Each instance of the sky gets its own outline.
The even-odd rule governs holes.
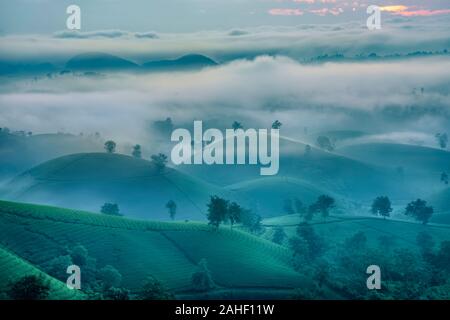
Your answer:
[[[384,139],[390,137],[405,142],[434,143],[434,133],[450,128],[450,58],[450,5],[448,0],[372,1],[382,7],[382,30],[371,31],[366,28],[367,5],[364,1],[316,0],[277,1],[273,0],[170,0],[100,1],[0,0],[0,61],[48,62],[63,68],[66,61],[77,54],[94,51],[112,54],[140,63],[156,59],[174,58],[189,53],[205,54],[222,64],[216,68],[172,74],[113,74],[99,78],[60,76],[32,81],[26,78],[3,78],[0,87],[0,128],[4,123],[17,130],[29,130],[40,133],[62,131],[74,133],[99,131],[114,139],[145,143],[151,140],[148,130],[150,122],[172,117],[177,125],[188,125],[195,119],[218,121],[226,125],[237,119],[250,126],[265,127],[275,118],[284,123],[285,133],[295,138],[307,125],[314,131],[348,128],[366,130]],[[350,57],[366,56],[373,53],[380,56],[399,55],[398,59],[375,61],[365,60],[340,63],[311,64],[304,62],[319,56],[341,54]],[[82,30],[78,32],[65,30],[66,6],[73,3],[80,5],[82,12]],[[416,51],[426,51],[437,53],[429,57],[412,59],[405,56]]]
[[[215,29],[219,30],[267,25],[296,25],[306,23],[339,23],[351,21],[365,21],[367,6],[373,4],[381,6],[386,17],[398,16],[409,17],[434,16],[450,15],[450,4],[448,0],[335,0],[179,0],[40,0],[0,0],[0,34],[27,34],[38,33],[49,34],[63,30],[65,26],[67,6],[73,4],[80,6],[82,14],[82,31],[107,30],[115,29],[139,32],[151,31],[160,32],[191,32]]]

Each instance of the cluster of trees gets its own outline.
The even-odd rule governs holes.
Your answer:
[[[22,137],[29,137],[33,135],[33,132],[29,131],[19,130],[20,131],[15,131],[11,132],[11,130],[7,127],[2,127],[4,128],[0,128],[0,134],[10,134]]]
[[[318,136],[316,140],[317,146],[324,150],[331,152],[334,151],[335,147],[335,141],[326,136]]]
[[[315,202],[308,206],[305,206],[302,201],[297,198],[293,199],[286,199],[284,203],[283,209],[286,214],[299,214],[303,217],[305,222],[311,221],[315,214],[321,214],[322,217],[326,219],[329,215],[331,210],[336,207],[336,202],[334,198],[330,196],[326,195],[320,195]]]
[[[250,210],[242,207],[235,202],[231,202],[228,200],[221,198],[217,196],[211,196],[208,204],[207,205],[207,217],[209,224],[217,228],[223,223],[229,223],[232,229],[234,224],[241,223],[243,227],[247,229],[251,232],[255,232],[260,231],[261,227],[261,217]]]
[[[237,121],[234,121],[232,124],[232,128],[233,130],[244,129],[243,124]],[[276,120],[272,123],[271,128],[274,129],[279,129],[281,128],[283,124],[278,120]]]
[[[405,209],[404,214],[413,218],[423,223],[423,224],[427,224],[429,220],[432,216],[434,212],[433,206],[428,206],[426,200],[418,199],[409,203],[408,203]],[[391,204],[391,202],[389,198],[385,196],[378,196],[373,202],[371,208],[371,213],[375,215],[379,215],[384,218],[389,217],[393,210]]]
[[[162,153],[158,153],[160,154],[152,155],[151,157],[151,161],[158,171],[162,171],[166,166],[168,161],[168,156]],[[104,149],[105,149],[107,153],[115,153],[116,151],[117,144],[113,140],[109,140],[104,143]],[[142,150],[141,145],[137,144],[133,146],[132,150],[131,155],[136,158],[142,158]]]

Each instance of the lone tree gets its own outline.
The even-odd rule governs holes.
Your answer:
[[[141,147],[139,144],[135,144],[137,145],[133,146],[132,156],[136,158],[142,158],[142,154]]]
[[[330,151],[330,152],[334,150],[334,145],[330,139],[326,136],[319,136],[316,141],[318,146],[322,149],[325,150]]]
[[[389,217],[391,212],[392,212],[391,202],[389,198],[385,196],[379,196],[373,201],[371,209],[371,213],[375,215],[379,215],[383,217],[384,218]]]
[[[208,209],[207,218],[209,222],[209,224],[215,227],[216,228],[218,228],[220,224],[226,221],[228,212],[228,201],[217,196],[211,196],[210,201],[207,205]]]
[[[446,172],[442,172],[441,175],[441,180],[440,178],[441,182],[442,182],[447,185],[449,184],[449,177],[447,173]]]
[[[261,225],[262,217],[257,214],[251,210],[249,209],[242,209],[241,216],[241,221],[243,226],[249,231],[253,233],[255,233],[259,232],[262,228],[262,223]]]
[[[116,143],[114,141],[110,140],[109,140],[105,142],[104,147],[108,154],[109,153],[114,153],[116,149]]]
[[[232,125],[232,129],[236,131],[238,129],[243,129],[243,127],[241,123],[237,121],[234,121]]]
[[[176,213],[177,209],[177,205],[176,204],[173,200],[169,200],[166,205],[167,210],[168,208],[169,214],[171,219],[174,220]]]
[[[105,203],[102,207],[101,209],[101,213],[108,215],[117,216],[122,216],[122,214],[120,214],[119,206],[116,204],[109,203]]]
[[[164,170],[168,161],[168,157],[164,154],[160,153],[157,155],[152,155],[151,158],[152,163],[154,164],[158,171],[160,171]]]
[[[327,218],[329,215],[330,210],[335,207],[335,199],[327,195],[322,195],[320,196],[319,196],[316,202],[311,205],[310,206],[308,210],[309,215],[310,214],[314,214],[320,212],[322,216],[322,217]]]
[[[280,129],[282,125],[282,124],[279,120],[275,120],[272,124],[272,129]]]
[[[435,137],[440,147],[440,148],[445,149],[447,146],[448,141],[448,137],[446,133],[439,133],[435,134]]]
[[[427,206],[427,202],[423,200],[419,199],[416,200],[411,202],[407,205],[405,212],[405,215],[410,216],[423,223],[423,224],[427,224],[432,215],[434,211],[433,207],[429,206]]]
[[[195,290],[204,292],[213,289],[215,286],[210,270],[208,269],[207,262],[205,259],[201,259],[199,263],[198,264],[198,271],[194,272],[192,276],[192,284]]]
[[[227,215],[227,217],[230,222],[231,228],[232,228],[235,223],[240,223],[241,221],[242,209],[237,203],[233,202],[228,206]]]
[[[14,300],[43,300],[47,298],[50,290],[50,285],[42,276],[30,275],[29,276],[25,276],[16,281],[17,282],[10,283],[9,289],[7,293],[10,298]]]

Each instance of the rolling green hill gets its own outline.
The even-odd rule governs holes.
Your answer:
[[[325,190],[355,200],[370,200],[379,193],[389,192],[395,195],[401,195],[403,187],[396,174],[395,170],[387,169],[352,159],[333,152],[327,152],[311,145],[310,153],[304,153],[307,143],[286,137],[280,137],[280,163],[278,176],[286,177],[305,181],[316,188]],[[251,165],[221,166],[195,165],[197,166],[181,165],[179,170],[201,178],[212,183],[223,186],[236,184],[261,178],[259,166]]]
[[[176,219],[184,219],[205,220],[206,203],[211,195],[221,195],[227,198],[231,198],[231,193],[223,190],[205,182],[170,168],[160,171],[149,161],[118,154],[96,153],[68,155],[49,161],[35,167],[19,176],[8,185],[9,192],[5,198],[12,200],[54,205],[98,212],[105,202],[117,203],[124,215],[152,219],[170,219],[165,206],[169,200],[175,201],[179,210]]]
[[[34,266],[12,253],[0,247],[0,296],[6,292],[9,288],[10,283],[16,281],[25,276],[33,275],[42,276],[48,282],[50,289],[48,299],[51,300],[75,300],[84,299],[85,295],[81,292],[68,289],[65,283],[62,282],[51,277]],[[9,297],[5,296],[3,298],[7,299]]]
[[[374,245],[378,244],[380,236],[386,236],[391,238],[395,247],[405,247],[411,249],[417,249],[416,238],[419,233],[423,231],[428,232],[434,239],[437,242],[450,240],[450,226],[444,225],[425,225],[413,222],[388,219],[384,220],[381,218],[366,216],[354,216],[332,215],[326,220],[318,217],[313,220],[312,224],[319,234],[325,237],[332,246],[336,244],[341,244],[349,237],[360,231],[365,233],[369,245]],[[288,236],[294,235],[297,227],[302,221],[298,214],[283,216],[263,220],[263,225],[267,227],[267,232],[265,236],[270,239],[272,236],[274,227],[282,226]]]
[[[58,208],[0,201],[0,245],[36,266],[42,266],[51,259],[61,255],[64,250],[76,245],[83,245],[88,251],[90,256],[96,259],[97,268],[112,264],[122,275],[122,285],[134,291],[138,290],[146,277],[151,275],[163,281],[174,293],[190,291],[192,274],[197,270],[197,263],[202,259],[206,259],[215,283],[222,289],[259,289],[270,295],[271,290],[290,289],[300,287],[308,288],[310,281],[294,271],[290,265],[291,254],[289,250],[244,232],[223,227],[216,231],[206,224],[189,222],[178,223],[141,221]]]
[[[245,196],[259,214],[263,217],[271,217],[286,214],[284,210],[284,205],[286,200],[292,201],[296,199],[300,200],[305,207],[316,201],[319,196],[325,194],[332,196],[337,200],[337,205],[340,210],[344,210],[348,207],[349,203],[338,196],[327,190],[318,188],[311,184],[303,180],[286,177],[266,177],[234,184],[227,187],[228,189]]]

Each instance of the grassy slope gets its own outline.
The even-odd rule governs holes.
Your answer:
[[[264,217],[269,217],[278,216],[281,214],[286,214],[283,209],[285,200],[299,199],[306,206],[316,201],[318,196],[325,194],[332,196],[336,199],[340,208],[347,208],[349,204],[347,201],[327,190],[319,188],[303,180],[285,177],[267,177],[243,182],[229,186],[228,189],[244,195],[255,208],[258,213]]]
[[[43,276],[46,281],[48,281],[50,288],[48,299],[53,300],[64,300],[83,299],[84,295],[78,291],[71,290],[67,288],[66,284],[53,278],[41,271],[31,264],[20,258],[14,254],[0,247],[0,293],[4,293],[7,290],[10,283],[19,280],[22,276],[31,275]]]
[[[96,258],[98,267],[110,264],[117,268],[123,276],[123,285],[135,289],[141,286],[146,276],[153,275],[166,283],[168,287],[177,291],[189,289],[193,272],[197,270],[196,264],[202,257],[206,259],[214,279],[219,286],[229,288],[271,288],[275,289],[292,288],[309,285],[309,281],[293,271],[289,264],[291,255],[287,249],[243,232],[221,227],[218,232],[213,231],[208,225],[199,223],[172,223],[141,221],[49,207],[7,202],[0,202],[0,243],[18,255],[24,257],[35,265],[40,265],[59,254],[64,247],[80,244],[88,249],[90,256]]]
[[[331,245],[341,243],[359,231],[365,232],[369,245],[378,245],[378,239],[381,235],[390,237],[394,240],[395,246],[406,247],[413,249],[417,249],[416,240],[417,234],[423,231],[428,232],[434,239],[437,242],[450,240],[450,226],[444,225],[424,225],[419,223],[377,218],[364,216],[356,217],[349,217],[334,215],[325,220],[321,218],[316,218],[312,223],[319,234],[323,235]],[[297,215],[288,215],[264,220],[263,224],[269,227],[265,237],[270,238],[273,233],[272,227],[277,226],[283,226],[285,233],[292,237],[296,231],[297,225],[301,222],[301,218]]]
[[[168,219],[168,214],[165,205],[169,200],[175,200],[179,209],[178,219],[186,219],[205,220],[204,212],[210,195],[216,194],[230,197],[229,193],[203,181],[182,173],[170,168],[166,168],[163,173],[157,171],[151,162],[119,154],[96,153],[78,154],[66,156],[49,161],[31,169],[15,179],[9,186],[13,192],[8,193],[7,198],[16,201],[46,204],[92,211],[99,211],[104,202],[118,203],[123,213],[132,214],[136,217],[156,219]]]

